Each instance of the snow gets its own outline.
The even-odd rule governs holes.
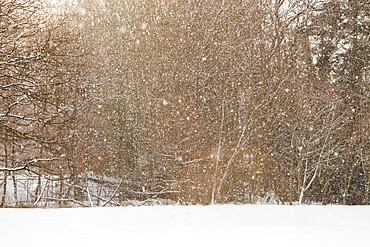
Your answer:
[[[263,246],[286,247],[290,246],[361,247],[370,246],[370,206],[300,206],[256,205],[239,206],[235,205],[221,205],[219,206],[168,206],[134,207],[90,208],[51,209],[0,209],[0,226],[1,246],[14,247],[52,247],[131,246]]]

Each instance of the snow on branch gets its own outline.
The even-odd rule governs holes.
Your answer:
[[[5,167],[0,167],[0,171],[11,171],[11,172],[23,170],[29,170],[29,166],[33,164],[34,163],[36,163],[42,161],[49,161],[60,160],[56,158],[52,158],[50,159],[34,159],[21,166],[11,168]]]

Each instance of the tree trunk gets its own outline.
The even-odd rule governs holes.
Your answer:
[[[364,193],[364,205],[369,205],[369,201],[370,179],[370,170],[364,169],[365,178]]]
[[[304,191],[305,193],[304,186],[304,181],[302,181],[303,171],[303,167],[302,160],[300,154],[299,155],[297,178],[298,183],[299,199],[299,204],[301,205],[303,201],[304,197]]]
[[[62,200],[63,196],[63,177],[61,173],[60,172],[59,182],[60,180],[59,187],[58,200],[58,204],[60,208],[64,203]]]
[[[330,177],[328,173],[325,168],[323,169],[322,170],[322,176],[321,176],[323,180],[323,186],[321,191],[322,193],[322,203],[323,205],[327,205],[327,194],[329,186],[330,181]]]
[[[348,168],[346,165],[345,171],[344,182],[344,186],[343,190],[344,190],[343,194],[343,198],[342,201],[343,205],[347,205],[347,201],[348,193],[351,183],[354,169],[356,165],[357,164],[352,164],[354,165],[351,165],[350,169],[348,172]]]
[[[6,201],[7,185],[7,180],[8,172],[6,171],[4,171],[4,174],[3,195],[2,195],[0,207],[3,208],[5,205]],[[7,145],[4,145],[5,163],[5,168],[8,168],[8,154]]]
[[[300,205],[304,204],[303,203],[304,198],[304,194],[305,190],[304,187],[301,187],[300,189],[299,204]]]
[[[42,188],[41,179],[41,175],[38,176],[38,181],[37,186],[35,191],[35,195],[36,197],[34,203],[35,207],[36,206],[38,202],[41,199],[39,199],[41,196],[41,190],[42,192],[41,186]]]
[[[289,188],[290,186],[289,191],[289,204],[292,205],[293,197],[293,178],[291,174],[289,176]]]
[[[8,172],[6,171],[4,171],[4,179],[3,183],[4,181],[3,188],[3,195],[2,195],[0,207],[3,208],[5,205],[6,201],[7,185],[7,180]]]
[[[12,172],[12,179],[14,188],[14,192],[15,206],[19,205],[18,204],[18,198],[17,187],[17,183],[16,178],[14,174],[14,172]]]

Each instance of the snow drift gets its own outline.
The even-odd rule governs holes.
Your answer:
[[[286,246],[365,247],[370,246],[370,206],[283,206],[251,205],[245,206],[221,205],[219,206],[165,206],[143,207],[89,208],[57,209],[0,209],[0,220],[1,246],[12,247],[38,247],[127,246],[281,246]]]

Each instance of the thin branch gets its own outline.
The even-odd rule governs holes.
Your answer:
[[[0,171],[12,171],[10,172],[25,170],[29,170],[29,166],[33,164],[34,163],[36,163],[42,161],[48,161],[61,160],[57,158],[52,158],[50,159],[34,159],[30,161],[28,161],[25,165],[11,168],[4,167],[0,167]]]
[[[102,205],[102,207],[106,206],[109,202],[110,204],[110,202],[114,197],[117,193],[120,187],[122,182],[122,178],[121,178],[118,185],[116,189],[109,199]]]

